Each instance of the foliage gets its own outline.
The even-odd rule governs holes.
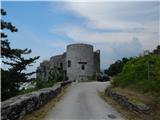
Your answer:
[[[159,90],[160,92],[160,56],[155,54],[150,54],[150,55],[138,57],[131,59],[124,65],[122,72],[115,77],[112,84],[114,85],[112,86],[128,87],[132,87],[138,90],[140,90],[144,92],[153,92],[160,93]],[[152,61],[152,65],[150,62],[150,80],[148,80],[148,61]]]
[[[36,83],[36,88],[39,89],[50,87],[51,87],[57,82],[55,80],[41,81],[37,80]]]
[[[49,76],[48,81],[46,81],[36,80],[32,81],[33,86],[35,83],[35,87],[33,88],[23,89],[19,91],[19,94],[23,94],[39,90],[40,89],[45,88],[52,87],[55,83],[60,82],[63,80],[63,71],[62,70],[58,70],[58,71],[54,69],[53,69],[49,72]]]
[[[55,69],[51,69],[49,72],[49,76],[48,79],[51,80],[56,80],[54,81],[59,82],[67,79],[65,73],[65,71],[61,69],[53,68]]]
[[[1,84],[2,86],[1,91],[2,89],[1,93],[2,97],[1,95],[2,100],[4,100],[14,96],[17,95],[19,87],[21,82],[26,82],[33,79],[28,79],[29,76],[35,73],[35,72],[26,73],[23,71],[25,71],[27,66],[30,65],[36,61],[39,57],[40,56],[32,57],[34,58],[29,58],[27,59],[23,56],[31,53],[31,49],[26,49],[28,48],[21,50],[23,49],[12,48],[10,47],[10,43],[7,38],[7,35],[2,31],[5,29],[9,30],[12,32],[16,32],[19,30],[14,26],[13,26],[11,22],[5,22],[5,21],[1,19],[1,53],[2,63],[9,67],[1,68],[2,78]],[[1,10],[1,16],[7,15],[6,14],[6,13],[2,8]]]
[[[38,80],[34,80],[33,82],[32,80],[32,84],[36,83],[35,87],[33,88],[23,89],[18,91],[18,94],[23,94],[31,92],[36,91],[40,89],[45,88],[51,87],[57,82],[55,80],[43,81]]]
[[[156,49],[155,48],[151,54],[155,54],[160,55],[160,45],[158,45]]]
[[[114,76],[121,72],[125,63],[130,59],[126,58],[123,58],[122,60],[118,60],[114,63],[110,65],[110,66],[106,71],[105,69],[105,73],[109,75],[110,76]]]
[[[28,93],[38,90],[35,88],[30,88],[26,89],[22,89],[18,91],[18,93],[19,95]]]

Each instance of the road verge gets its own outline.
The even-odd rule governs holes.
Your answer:
[[[152,95],[148,95],[142,94],[132,90],[132,91],[128,89],[116,88],[107,88],[105,92],[99,92],[99,94],[103,99],[104,100],[119,112],[121,113],[123,117],[127,120],[158,120],[160,115],[160,111],[158,102]],[[137,106],[132,106],[132,104],[135,105],[139,105],[139,103],[145,105],[144,109],[145,107],[146,109],[144,110],[148,110],[149,111],[143,112],[145,111],[138,111],[136,107],[136,110],[131,107],[135,107]],[[151,109],[149,109],[146,107],[147,106]],[[129,102],[125,103],[123,103],[127,101]],[[141,107],[142,109],[143,107],[143,106]]]

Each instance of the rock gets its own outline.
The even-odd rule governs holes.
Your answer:
[[[141,103],[137,105],[137,108],[141,111],[149,111],[150,109],[151,108],[146,105],[142,103]]]
[[[108,117],[114,119],[116,118],[116,116],[112,114],[108,114]]]

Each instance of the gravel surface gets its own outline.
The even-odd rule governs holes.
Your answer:
[[[118,113],[109,105],[100,98],[97,91],[103,91],[109,84],[109,82],[82,82],[80,83],[72,83],[71,85],[68,89],[66,93],[62,98],[50,112],[46,115],[45,120],[123,120],[123,119],[119,113]]]

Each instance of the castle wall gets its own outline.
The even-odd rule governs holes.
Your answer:
[[[66,61],[66,53],[64,53],[64,54],[51,57],[49,61],[43,61],[37,69],[36,75],[38,80],[47,81],[48,81],[49,76],[50,72],[54,72],[55,74],[59,74],[59,71],[57,70],[66,70],[65,59]]]
[[[37,69],[36,74],[38,80],[47,81],[48,81],[49,71],[50,68],[49,61],[42,61],[44,62],[40,63],[40,65]]]
[[[65,63],[66,65],[65,61],[66,57],[66,53],[64,53],[64,54],[51,57],[50,60],[50,67],[51,69],[56,67],[57,68],[64,70],[66,70],[66,66]]]
[[[78,80],[76,79],[80,80],[85,79],[89,76],[92,76],[94,73],[94,60],[93,62],[94,57],[93,50],[93,46],[85,44],[71,44],[73,45],[68,45],[67,48],[67,62],[70,61],[71,61],[71,65],[69,68],[67,65],[67,75],[69,78],[69,80]],[[84,66],[84,69],[82,69],[82,66]]]
[[[98,50],[94,52],[94,69],[96,74],[100,72],[100,50]]]
[[[57,74],[55,75],[63,74],[63,78],[66,78],[66,74],[70,81],[71,80],[80,80],[78,81],[84,80],[100,72],[100,50],[95,51],[94,53],[93,49],[93,47],[92,45],[84,44],[72,44],[67,46],[67,50],[64,54],[51,57],[49,61],[43,61],[37,69],[37,79],[44,81],[48,81],[50,74]]]

